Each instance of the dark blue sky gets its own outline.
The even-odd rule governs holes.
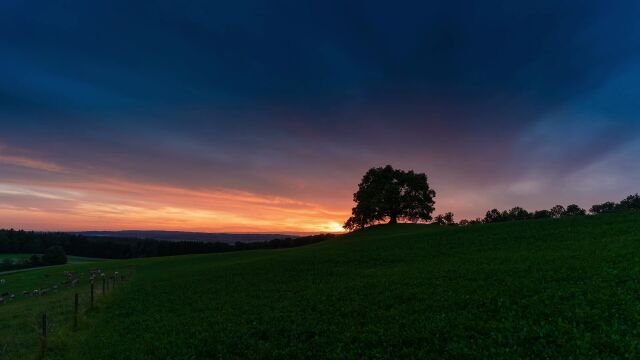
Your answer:
[[[1,225],[34,228],[94,228],[96,219],[108,218],[103,228],[150,227],[268,231],[329,229],[348,215],[353,191],[362,173],[369,167],[387,164],[427,172],[437,192],[437,212],[452,210],[463,217],[480,216],[489,208],[519,205],[532,209],[573,201],[585,207],[599,201],[617,200],[639,188],[640,129],[638,92],[640,83],[640,3],[632,1],[537,2],[317,1],[152,2],[110,1],[4,1],[0,2],[0,209]]]

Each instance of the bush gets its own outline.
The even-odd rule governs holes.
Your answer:
[[[67,258],[66,254],[64,250],[61,246],[52,246],[47,249],[42,257],[42,262],[46,265],[59,265],[67,263]]]

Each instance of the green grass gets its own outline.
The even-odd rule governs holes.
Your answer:
[[[303,248],[105,262],[101,266],[135,266],[135,278],[102,300],[98,309],[83,317],[78,332],[61,325],[50,340],[48,358],[93,359],[314,358],[637,358],[640,354],[640,213],[471,226],[466,228],[413,225],[380,226]],[[10,305],[30,314],[44,308],[40,299]],[[15,359],[37,348],[37,344],[24,344]],[[38,270],[16,275],[16,279],[37,276]],[[0,315],[7,316],[9,306],[0,307]],[[22,321],[17,317],[8,323]]]

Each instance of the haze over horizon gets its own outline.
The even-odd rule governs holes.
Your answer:
[[[337,232],[353,207],[352,196],[363,173],[371,167],[386,165],[428,173],[430,186],[436,190],[436,214],[453,210],[457,220],[482,216],[487,209],[520,206],[532,210],[576,203],[584,207],[640,192],[640,128],[638,92],[640,81],[640,3],[633,1],[586,1],[577,6],[570,2],[540,1],[530,4],[508,1],[444,3],[401,1],[390,7],[381,1],[325,1],[319,2],[242,0],[231,3],[191,2],[177,6],[171,2],[88,1],[9,1],[0,4],[0,228],[68,231],[146,229],[219,232]]]

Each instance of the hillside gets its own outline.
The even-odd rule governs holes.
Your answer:
[[[96,310],[82,317],[78,332],[64,326],[50,339],[48,357],[77,359],[234,358],[418,358],[609,357],[638,356],[640,332],[640,213],[479,225],[461,228],[426,225],[404,225],[380,226],[302,248],[106,262],[99,263],[106,268],[133,267],[135,276],[102,301]],[[8,312],[19,307],[27,313],[31,299],[0,307],[0,321],[9,317]],[[26,273],[33,280],[41,269]],[[37,341],[23,343],[37,349]]]

